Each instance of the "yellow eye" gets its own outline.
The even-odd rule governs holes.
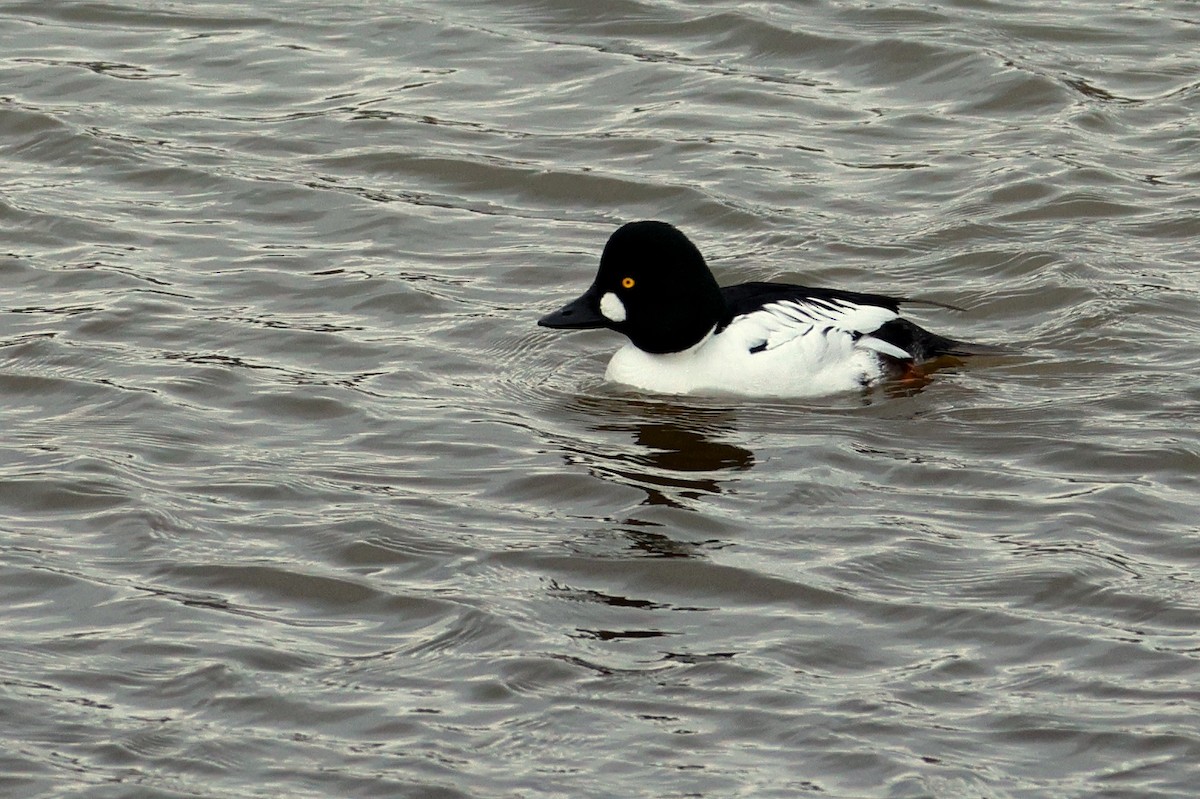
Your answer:
[[[631,289],[635,284],[634,278],[628,277],[624,277],[621,282],[622,287],[626,289]]]

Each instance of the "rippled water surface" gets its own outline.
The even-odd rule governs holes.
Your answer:
[[[1200,782],[1200,270],[1200,6],[1190,0],[1044,3],[428,2],[54,2],[0,4],[0,608],[0,795],[16,797],[1188,797]],[[780,279],[926,298],[967,309],[915,308],[915,318],[940,333],[1018,347],[1021,354],[939,371],[927,385],[801,402],[676,399],[631,395],[601,380],[615,335],[539,330],[533,321],[586,287],[610,230],[638,217],[671,220],[698,241],[722,282]]]

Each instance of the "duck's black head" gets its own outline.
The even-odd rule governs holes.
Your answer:
[[[678,352],[695,345],[721,320],[725,312],[725,304],[716,281],[696,246],[680,231],[668,223],[656,221],[640,221],[625,224],[611,235],[603,251],[598,272],[592,285],[581,297],[539,320],[541,326],[565,329],[609,328],[628,336],[635,346],[649,353]]]

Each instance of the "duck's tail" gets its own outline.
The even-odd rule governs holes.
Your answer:
[[[884,324],[870,335],[876,338],[881,339],[911,355],[914,362],[918,364],[942,357],[998,356],[1015,354],[1015,349],[999,346],[968,342],[953,339],[930,332],[906,319],[898,318]]]

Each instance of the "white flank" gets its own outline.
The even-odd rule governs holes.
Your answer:
[[[908,353],[869,334],[898,314],[886,308],[833,299],[781,300],[734,319],[723,331],[710,335],[686,351],[659,355],[646,353],[629,343],[614,355],[605,374],[608,380],[661,393],[726,393],[747,396],[813,396],[861,389],[884,377],[880,354],[907,359]],[[612,294],[603,297],[601,307],[606,317],[613,318],[604,303],[610,296],[624,317],[624,309]]]
[[[602,295],[599,306],[601,312],[603,316],[612,322],[617,323],[625,321],[626,317],[626,310],[621,300],[613,292],[609,292]]]

